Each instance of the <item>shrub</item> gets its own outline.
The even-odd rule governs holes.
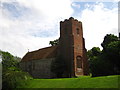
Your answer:
[[[7,71],[3,73],[3,80],[2,85],[3,83],[3,89],[7,89],[21,87],[23,86],[28,83],[25,81],[32,79],[32,78],[27,72],[17,71],[11,70],[7,70]]]

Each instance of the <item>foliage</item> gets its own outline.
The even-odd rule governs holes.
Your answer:
[[[2,89],[3,89],[7,90],[8,88],[8,90],[12,88],[16,88],[17,86],[21,86],[25,84],[27,83],[25,81],[31,78],[31,77],[28,73],[24,72],[21,72],[23,71],[19,68],[19,64],[20,58],[18,57],[16,57],[12,55],[8,52],[0,51],[0,53],[2,56]],[[23,82],[24,80],[24,84]]]
[[[109,34],[107,34],[104,39],[101,45],[103,46],[103,52],[102,50],[103,55],[106,59],[104,60],[107,62],[109,62],[109,66],[110,66],[108,70],[108,72],[111,68],[111,74],[120,74],[120,60],[119,62],[120,58],[120,40],[119,42],[118,37],[111,34],[107,35]]]
[[[115,42],[111,42],[110,45],[109,43],[107,49],[106,47],[106,52],[105,52],[109,60],[113,65],[114,71],[115,69],[116,74],[120,74],[120,41],[113,41]]]
[[[27,85],[26,79],[27,80],[32,79],[30,75],[28,73],[24,72],[23,73],[20,69],[19,71],[15,68],[11,68],[11,69],[6,71],[6,72],[3,73],[3,78],[2,76],[3,80],[2,82],[3,86],[3,89],[8,89],[15,88],[19,86],[19,87],[22,86]]]
[[[102,67],[99,67],[99,64],[100,66],[102,62],[99,61],[99,55],[101,55],[101,51],[99,47],[93,47],[90,51],[89,49],[87,53],[88,57],[90,69],[91,74],[92,72],[92,76],[94,76],[98,75]]]
[[[92,74],[93,78],[95,76],[101,76],[110,75],[114,74],[113,71],[112,65],[109,60],[105,60],[108,59],[102,54],[103,55],[95,56],[94,56],[90,62],[90,70]]]
[[[60,55],[59,57],[55,57],[57,58],[52,62],[51,69],[52,72],[55,73],[58,78],[62,77],[62,75],[65,69],[65,62],[61,59]]]
[[[119,42],[118,37],[111,34],[107,34],[104,38],[104,39],[101,45],[102,45],[103,49],[104,50],[100,51],[100,48],[96,47],[94,47],[90,50],[87,53],[87,54],[89,58],[90,67],[90,71],[92,74],[92,76],[96,76],[111,75],[120,74],[120,40]]]
[[[97,56],[101,54],[101,51],[99,47],[94,47],[90,50],[88,50],[87,54],[89,58],[90,59],[94,57],[95,56]]]
[[[103,43],[102,41],[101,45],[103,48],[103,50],[107,50],[106,49],[108,45],[109,44],[114,41],[118,41],[118,37],[112,34],[107,34],[104,38]]]
[[[52,46],[54,46],[59,44],[59,39],[55,39],[57,40],[51,41],[48,43]]]
[[[28,84],[23,87],[19,87],[22,88],[63,88],[61,89],[65,88],[65,89],[66,90],[66,88],[114,88],[118,88],[119,85],[118,84],[120,81],[118,83],[118,77],[120,77],[120,76],[116,75],[113,75],[111,76],[94,77],[86,76],[81,76],[77,78],[68,78],[52,79],[36,79],[28,80]]]
[[[8,52],[0,51],[0,52],[2,56],[2,61],[3,73],[5,69],[6,70],[10,68],[11,67],[18,67],[18,61],[15,59],[13,58],[15,57]]]

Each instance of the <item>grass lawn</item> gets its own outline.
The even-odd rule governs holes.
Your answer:
[[[118,78],[120,78],[120,75],[114,75],[110,76],[106,76],[98,77],[82,76],[78,78],[69,78],[53,79],[33,79],[28,81],[27,80],[28,84],[21,88],[119,88],[117,87],[120,86],[120,79],[119,81],[119,85],[118,84]]]

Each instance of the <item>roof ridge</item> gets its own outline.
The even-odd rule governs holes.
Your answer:
[[[37,60],[49,58],[51,58],[55,57],[58,45],[54,46],[52,46],[44,48],[39,49],[31,52],[27,52],[26,54],[22,59],[22,61],[26,61]]]

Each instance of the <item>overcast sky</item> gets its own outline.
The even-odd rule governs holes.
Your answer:
[[[48,41],[53,40],[59,38],[59,29],[60,31],[59,23],[60,21],[64,21],[64,19],[67,19],[72,16],[76,19],[77,19],[83,23],[83,30],[85,41],[86,47],[88,50],[95,46],[100,47],[104,37],[107,34],[114,34],[118,36],[118,4],[117,0],[107,0],[103,2],[100,1],[102,0],[0,0],[0,49],[4,51],[7,51],[16,56],[23,57],[28,51],[33,51],[41,48],[50,46]]]

